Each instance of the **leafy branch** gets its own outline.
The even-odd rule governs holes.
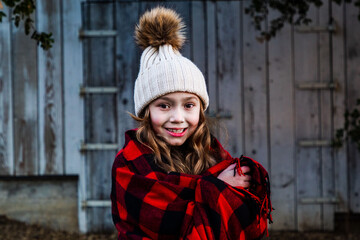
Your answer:
[[[296,25],[294,26],[305,24],[303,25],[307,25],[313,21],[307,16],[307,14],[311,6],[320,7],[324,4],[322,0],[252,0],[249,6],[245,9],[245,13],[249,15],[252,19],[252,22],[257,30],[260,32],[260,36],[258,38],[259,41],[267,41],[276,36],[277,32],[281,30],[286,23]],[[271,9],[279,14],[279,16],[273,19],[269,20],[268,26],[265,26],[265,24],[268,19],[269,9]],[[354,4],[359,10],[358,18],[360,22],[360,0],[354,0]],[[347,3],[351,3],[353,0],[331,0],[339,5],[343,2]]]
[[[336,131],[335,137],[332,144],[334,148],[339,148],[343,146],[343,142],[347,141],[349,139],[353,141],[356,145],[359,151],[360,151],[360,99],[357,99],[357,103],[355,108],[350,112],[347,110],[345,111],[344,118],[345,118],[344,127],[337,130]]]
[[[34,0],[0,0],[0,9],[2,9],[2,2],[7,6],[12,9],[12,15],[11,19],[16,27],[19,27],[21,22],[25,23],[24,24],[24,31],[27,36],[31,33],[31,39],[34,39],[38,45],[40,45],[45,51],[51,48],[54,41],[53,36],[52,38],[52,33],[38,32],[34,25],[34,21],[31,16],[33,12],[34,12],[36,8]],[[2,11],[0,11],[0,24],[5,16],[7,15]]]

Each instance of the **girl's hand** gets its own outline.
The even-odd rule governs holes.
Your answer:
[[[221,172],[218,176],[217,178],[221,180],[234,187],[238,187],[249,188],[251,184],[251,176],[246,173],[250,173],[250,168],[247,166],[242,166],[241,169],[244,175],[239,175],[237,170],[235,170],[235,177],[234,174],[234,169],[237,163],[233,163],[235,164],[232,164]]]

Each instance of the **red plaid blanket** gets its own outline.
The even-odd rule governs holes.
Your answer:
[[[136,130],[130,130],[125,135],[126,141],[124,147],[116,156],[112,170],[112,190],[111,195],[113,220],[118,232],[118,239],[242,239],[260,239],[267,230],[267,219],[270,215],[271,207],[269,196],[270,192],[267,172],[260,164],[250,158],[244,157],[240,159],[232,158],[227,152],[214,137],[212,147],[220,152],[223,159],[219,159],[219,163],[209,169],[203,175],[191,175],[172,172],[166,174],[154,164],[154,157],[151,150],[136,140]],[[249,165],[255,186],[249,191],[242,188],[234,188],[217,178],[219,173],[235,161],[242,165]]]

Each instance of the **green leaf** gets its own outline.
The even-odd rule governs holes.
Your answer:
[[[354,118],[355,121],[360,115],[360,113],[358,109],[354,109],[352,113],[351,112],[351,117]]]
[[[2,22],[2,18],[7,16],[6,15],[4,12],[0,11],[0,22]]]
[[[20,19],[21,21],[20,16],[16,15],[18,16],[15,16],[14,21],[15,26],[18,27],[19,27]]]
[[[317,7],[321,7],[323,4],[321,0],[318,0],[314,2],[315,6]]]
[[[32,39],[36,40],[37,44],[45,50],[47,50],[51,48],[53,43],[54,43],[54,40],[52,36],[52,33],[47,33],[41,32],[43,33],[39,33],[35,31],[34,32],[31,37]]]
[[[332,1],[339,5],[341,4],[342,0],[334,0]]]
[[[15,1],[13,0],[2,0],[3,3],[9,7],[12,8],[15,6]]]
[[[333,139],[332,142],[332,147],[337,148],[343,147],[342,146],[343,144],[341,139]]]
[[[344,134],[344,129],[338,129],[336,132],[336,138],[343,138]]]
[[[25,34],[27,35],[29,34],[32,27],[33,20],[31,18],[27,18],[25,22]]]
[[[350,114],[348,109],[346,109],[344,115],[345,118],[347,119],[348,118]]]

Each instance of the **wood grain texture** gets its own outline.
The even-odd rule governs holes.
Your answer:
[[[241,98],[243,90],[242,88],[241,69],[242,64],[241,47],[241,43],[240,39],[241,35],[241,6],[240,2],[216,2],[216,46],[217,74],[216,78],[217,82],[216,89],[217,87],[218,113],[229,113],[232,115],[231,119],[221,119],[220,124],[223,124],[226,128],[228,132],[228,139],[220,135],[219,137],[225,148],[235,157],[240,157],[244,150],[243,147],[243,132],[242,125],[243,121],[242,114],[242,105]]]
[[[293,29],[290,25],[286,25],[269,43],[268,49],[269,63],[269,88],[270,126],[270,143],[269,147],[271,150],[270,160],[271,159],[269,171],[270,172],[272,200],[273,207],[277,210],[273,212],[273,218],[277,220],[271,226],[271,230],[283,230],[281,229],[293,230],[297,230],[296,221],[296,195],[295,191],[296,187],[295,162],[295,139],[294,118],[295,114],[294,103],[294,91],[295,91],[293,69],[293,51],[294,46],[293,39]],[[269,19],[275,18],[278,15],[271,13]]]
[[[86,163],[84,157],[79,150],[80,143],[84,138],[84,102],[79,93],[79,86],[83,84],[83,50],[82,43],[77,33],[81,27],[81,0],[62,0],[62,15],[63,37],[63,84],[64,94],[63,98],[64,102],[63,108],[64,114],[64,152],[65,164],[64,171],[66,175],[75,174],[79,175],[78,194],[78,209],[79,231],[84,232],[88,231],[86,224],[86,211],[81,206],[82,201],[86,200]]]
[[[322,82],[330,83],[334,81],[333,77],[332,54],[332,34],[326,33],[318,33],[319,45],[319,81]],[[322,177],[321,182],[321,197],[328,198],[334,198],[335,194],[334,161],[331,147],[321,147],[321,173]],[[333,108],[333,90],[324,90],[320,92],[320,113],[321,131],[320,139],[325,139],[331,141],[333,134],[333,123],[334,119]],[[322,229],[327,230],[334,230],[334,214],[335,206],[332,204],[322,204]],[[330,6],[329,2],[324,2],[324,5],[319,10],[319,26],[325,26],[329,23],[330,15]]]
[[[246,155],[250,156],[256,159],[268,169],[269,164],[268,127],[268,91],[268,77],[266,61],[267,52],[265,43],[261,43],[255,39],[259,34],[251,23],[250,18],[247,16],[244,17],[243,34],[243,49],[244,93],[244,114],[245,128],[244,137],[245,151]],[[244,2],[244,8],[246,8],[250,2]]]
[[[214,114],[219,112],[218,96],[217,79],[217,53],[216,48],[217,50],[216,33],[216,3],[211,1],[207,1],[204,9],[206,17],[205,25],[206,39],[206,73],[207,84],[209,97],[209,102],[210,100],[208,112]],[[213,131],[216,137],[220,137],[220,130],[217,125],[217,119],[211,120],[214,122]]]
[[[345,20],[344,22],[345,17],[344,13],[345,7],[345,3],[339,6],[333,3],[332,8],[333,8],[332,15],[334,19],[334,23],[337,27],[337,31],[332,37],[333,45],[332,43],[333,65],[333,80],[338,83],[338,89],[334,90],[333,96],[334,126],[334,130],[333,134],[335,134],[336,129],[343,128],[344,124],[345,103],[346,95],[346,82],[345,65],[346,61],[345,56]],[[334,195],[341,201],[336,206],[336,212],[345,212],[349,209],[348,188],[348,180],[347,175],[348,162],[343,160],[348,158],[346,150],[347,146],[345,142],[345,146],[339,149],[334,150],[334,166],[335,174],[334,178],[335,191]]]
[[[206,65],[207,67],[206,49],[207,45],[206,32],[206,2],[199,2],[195,1],[190,4],[191,16],[191,28],[187,31],[191,30],[191,39],[189,39],[191,48],[191,59],[200,70],[203,74],[207,83],[208,83]]]
[[[39,140],[38,131],[38,103],[37,62],[37,49],[36,42],[30,39],[30,37],[25,35],[23,26],[22,25],[18,28],[12,25],[12,44],[13,62],[14,64],[12,68],[13,80],[13,94],[14,134],[14,143],[15,175],[37,175],[39,172],[39,161],[38,144]],[[35,21],[35,16],[32,16]]]
[[[117,112],[116,114],[117,99],[114,94],[94,94],[85,96],[85,143],[117,143]],[[84,80],[85,86],[91,87],[108,86],[116,86],[115,73],[115,66],[116,42],[114,37],[99,37],[92,38],[84,39],[84,69],[85,75]],[[111,167],[116,152],[99,150],[85,153],[87,185],[86,192],[87,190],[86,199],[93,200],[108,200],[111,187]],[[103,3],[85,3],[83,13],[86,18],[83,27],[87,30],[115,30],[114,15],[116,9],[114,3],[109,2]],[[109,230],[111,221],[109,218],[110,213],[110,209],[90,208],[87,211],[87,227],[93,231],[104,231]]]
[[[138,74],[139,68],[139,58],[141,49],[136,44],[133,38],[134,28],[135,25],[138,21],[139,3],[122,3],[115,6],[117,7],[116,14],[116,28],[119,34],[116,40],[117,47],[116,50],[116,84],[118,88],[117,103],[117,112],[118,116],[117,121],[118,131],[117,136],[119,147],[123,146],[125,142],[124,135],[125,131],[136,127],[135,121],[131,118],[127,112],[134,113],[134,84]]]
[[[319,147],[312,147],[306,148],[296,145],[296,166],[298,209],[297,207],[298,225],[298,229],[302,231],[307,230],[322,229],[322,209],[320,205],[316,204],[300,204],[301,199],[306,198],[316,198],[322,195],[321,186],[321,181],[322,177],[321,172],[321,151]],[[301,140],[310,140],[321,138],[321,125],[319,112],[320,106],[319,97],[320,99],[319,90],[313,90],[307,91],[296,89],[295,94],[296,121],[295,125],[296,137],[297,142]],[[318,37],[316,33],[305,34],[296,32],[294,36],[294,43],[295,85],[304,82],[319,82],[319,60]],[[310,9],[309,17],[313,20],[312,25],[316,25],[319,23],[317,17],[318,17],[316,9]]]
[[[65,151],[65,174],[78,174],[82,170],[83,158],[79,151],[80,141],[84,139],[84,102],[79,93],[79,88],[83,83],[83,50],[82,43],[78,35],[79,30],[81,27],[81,6],[80,1],[67,0],[63,2],[63,20],[63,70],[64,92],[63,101],[64,99],[64,123]]]
[[[13,175],[14,171],[13,140],[13,130],[12,125],[13,121],[12,106],[12,91],[11,64],[12,60],[11,51],[11,33],[9,18],[5,18],[0,25],[0,175]],[[9,11],[6,7],[2,11],[8,15],[9,15]]]
[[[40,174],[64,174],[63,137],[63,90],[62,67],[62,51],[61,22],[61,12],[60,1],[55,1],[39,0],[37,3],[37,9],[38,15],[37,24],[39,31],[47,32],[51,32],[55,41],[51,49],[45,52],[42,48],[38,48],[38,64],[39,68],[38,73],[39,83],[38,81],[39,95],[39,148]]]
[[[349,3],[346,7],[346,43],[347,43],[345,51],[346,51],[346,58],[347,66],[346,70],[347,86],[347,95],[348,99],[347,106],[349,110],[353,110],[356,104],[356,100],[360,98],[360,64],[359,66],[360,58],[360,22],[357,18],[358,14],[358,10]],[[359,176],[360,168],[360,152],[357,148],[353,142],[349,142],[348,156],[349,170],[349,183],[350,193],[349,191],[350,199],[350,208],[352,212],[360,213],[360,174]]]

